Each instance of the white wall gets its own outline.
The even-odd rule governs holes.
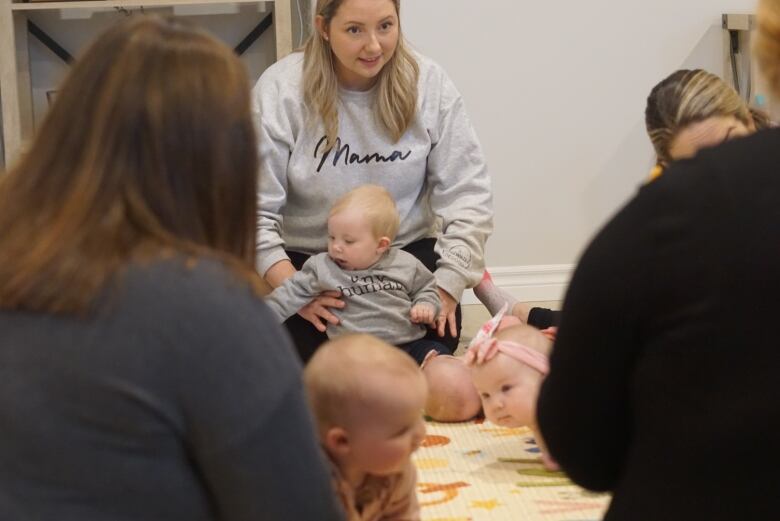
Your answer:
[[[495,232],[488,244],[487,264],[501,275],[514,275],[504,283],[516,288],[518,295],[533,300],[555,299],[562,286],[546,279],[545,288],[534,288],[534,278],[520,275],[558,269],[561,281],[592,234],[636,189],[651,168],[654,156],[644,129],[643,111],[650,87],[677,68],[702,67],[723,75],[721,13],[752,12],[755,0],[593,0],[589,1],[445,0],[406,0],[402,6],[402,23],[406,37],[416,49],[442,63],[462,93],[488,159],[495,195]]]
[[[404,32],[415,48],[437,60],[448,70],[464,97],[487,156],[495,190],[496,230],[488,245],[487,262],[499,282],[524,299],[550,300],[559,298],[571,268],[591,235],[637,188],[653,164],[653,154],[644,130],[643,113],[646,96],[657,81],[679,67],[702,67],[723,75],[721,12],[753,12],[754,0],[601,0],[590,1],[446,0],[404,0],[401,7]],[[105,12],[85,21],[62,21],[56,11],[34,14],[33,19],[73,53],[118,15]],[[31,59],[37,117],[45,109],[45,91],[54,86],[66,67],[31,36]],[[195,18],[227,41],[235,44],[261,19],[256,6],[241,6],[241,14]],[[271,62],[275,54],[272,29],[244,57],[253,79]],[[294,38],[299,37],[298,14],[294,11]],[[306,21],[307,0],[301,0]]]

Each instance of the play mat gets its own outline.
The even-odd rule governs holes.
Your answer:
[[[596,521],[601,519],[609,503],[609,495],[590,493],[575,485],[559,472],[550,472],[544,469],[539,459],[539,453],[530,430],[526,428],[511,429],[500,427],[478,420],[470,423],[450,424],[428,422],[425,441],[414,457],[418,472],[418,496],[421,506],[422,521],[479,521],[483,520],[562,521]]]

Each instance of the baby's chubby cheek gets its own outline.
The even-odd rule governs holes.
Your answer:
[[[534,422],[534,413],[533,408],[525,404],[517,404],[509,409],[484,408],[486,417],[491,423],[505,427],[511,428],[515,428],[531,426]]]

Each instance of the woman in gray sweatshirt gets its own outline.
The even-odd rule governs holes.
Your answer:
[[[441,336],[454,351],[459,333],[459,303],[463,290],[480,282],[484,265],[484,244],[492,229],[492,201],[490,181],[480,145],[468,119],[461,96],[443,70],[434,62],[408,50],[400,31],[399,0],[317,0],[314,27],[303,51],[291,54],[267,69],[253,90],[253,104],[259,136],[262,174],[259,189],[258,270],[274,288],[298,270],[309,256],[326,250],[328,210],[334,201],[353,188],[368,183],[384,186],[394,196],[402,224],[393,245],[403,248],[419,258],[435,275],[443,307],[432,335]],[[324,326],[339,322],[327,308],[344,306],[336,293],[321,295],[285,323],[305,361],[325,339]]]

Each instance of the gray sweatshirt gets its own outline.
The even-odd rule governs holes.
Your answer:
[[[484,244],[492,229],[492,199],[490,181],[480,145],[467,116],[462,98],[444,71],[429,59],[416,54],[420,68],[417,115],[399,142],[394,143],[374,116],[375,89],[366,92],[340,91],[339,137],[333,150],[325,151],[324,130],[319,116],[310,114],[304,106],[302,90],[302,53],[294,53],[267,68],[253,90],[253,109],[258,130],[261,165],[259,188],[258,270],[262,275],[274,264],[287,258],[284,248],[312,255],[326,250],[327,214],[334,201],[353,188],[368,183],[384,186],[393,196],[402,220],[394,246],[404,246],[416,240],[438,235],[437,219],[441,220],[441,233],[435,247],[440,257],[435,273],[437,284],[459,301],[464,289],[478,284],[484,268]]]
[[[88,316],[0,310],[0,519],[50,521],[244,521],[249,520],[344,521],[303,391],[300,363],[287,336],[265,304],[220,261],[176,257],[161,261],[130,264],[106,289]]]
[[[372,334],[391,344],[398,345],[416,340],[426,335],[426,326],[412,323],[410,317],[411,306],[421,303],[432,304],[437,314],[441,306],[434,275],[414,256],[402,250],[391,248],[380,260],[365,270],[343,270],[324,253],[310,257],[299,271],[277,288],[266,298],[266,302],[281,321],[294,314],[314,297],[324,291],[339,290],[346,305],[343,309],[329,308],[341,320],[339,325],[328,325],[327,332],[330,339],[351,332]]]

